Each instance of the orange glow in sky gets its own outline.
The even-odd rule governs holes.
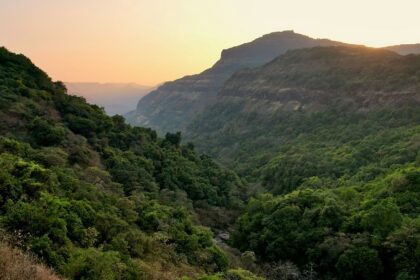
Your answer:
[[[351,1],[329,0],[287,0],[82,0],[0,0],[0,44],[12,51],[24,54],[56,80],[71,81],[118,82],[135,82],[146,85],[154,85],[161,82],[200,72],[209,67],[219,58],[222,49],[250,41],[266,33],[292,29],[305,35],[373,46],[382,46],[403,43],[420,43],[420,0],[355,0]]]

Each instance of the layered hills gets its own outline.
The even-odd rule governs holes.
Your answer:
[[[170,91],[154,92],[145,97],[145,103],[140,102],[138,109],[152,100],[142,112],[157,116],[152,123],[148,117],[143,116],[144,123],[164,130],[181,129],[199,150],[213,156],[224,165],[234,169],[248,184],[248,190],[255,194],[236,223],[229,242],[248,256],[254,256],[262,274],[271,279],[417,279],[420,274],[418,249],[420,245],[420,195],[418,188],[420,181],[420,58],[415,45],[403,45],[377,49],[331,42],[333,46],[290,49],[262,66],[253,65],[234,71],[207,96],[216,95],[199,106],[179,98],[179,92],[193,100],[201,100],[197,91],[188,91],[192,86],[187,85],[175,93]],[[188,120],[182,119],[184,108],[188,115],[193,111]],[[178,111],[170,111],[175,103]]]
[[[318,111],[323,108],[332,107],[342,110],[354,110],[359,111],[368,110],[372,107],[380,107],[387,106],[396,107],[403,104],[414,104],[419,102],[419,73],[419,56],[402,56],[388,50],[374,49],[362,47],[335,47],[325,48],[319,47],[315,48],[290,51],[262,67],[239,71],[220,89],[219,99],[228,96],[272,101],[279,106],[300,111]]]
[[[251,42],[222,51],[221,58],[210,68],[197,75],[188,76],[172,82],[168,82],[159,87],[140,100],[136,110],[126,115],[127,119],[131,124],[148,127],[155,129],[159,132],[175,132],[184,129],[193,116],[208,105],[216,101],[217,92],[225,81],[236,71],[242,68],[259,66],[264,64],[290,49],[304,48],[318,46],[327,46],[342,45],[342,43],[324,39],[315,39],[289,31],[277,32],[265,35]]]
[[[186,127],[195,116],[199,112],[216,101],[218,92],[225,81],[238,70],[260,66],[270,61],[289,50],[322,46],[329,46],[350,45],[345,43],[324,39],[316,39],[290,31],[269,33],[251,42],[227,49],[222,51],[221,58],[210,68],[199,74],[184,77],[175,81],[167,82],[147,95],[138,102],[137,109],[126,114],[127,121],[134,125],[150,127],[161,133],[181,131],[185,131]],[[406,44],[382,48],[396,52],[403,55],[420,53],[420,48],[418,44]]]
[[[4,253],[24,251],[35,255],[60,275],[70,279],[239,279],[417,279],[420,274],[420,82],[420,55],[401,55],[389,50],[346,45],[328,41],[331,46],[291,49],[258,65],[244,50],[254,44],[246,45],[227,53],[212,69],[208,81],[219,81],[217,93],[210,89],[213,82],[193,83],[196,91],[174,90],[178,109],[196,99],[203,106],[199,112],[187,106],[194,118],[187,121],[178,115],[160,113],[155,116],[172,118],[175,127],[183,127],[189,143],[183,145],[180,133],[167,133],[162,139],[150,128],[130,127],[121,116],[108,117],[100,107],[88,104],[83,98],[69,95],[63,83],[53,81],[25,57],[0,48],[0,206],[0,227],[13,236],[18,250],[7,247]],[[307,38],[290,32],[282,32],[273,37]],[[150,104],[151,112],[162,112],[159,99]],[[220,166],[208,156],[197,153],[194,147],[234,170],[230,171]],[[238,60],[251,67],[233,70]],[[206,92],[211,96],[208,103],[197,97]],[[215,238],[208,226],[223,233]],[[254,272],[238,269],[238,265]],[[162,91],[163,97],[173,96]]]
[[[243,251],[253,251],[261,262],[272,263],[277,270],[268,275],[268,279],[277,279],[279,271],[290,270],[299,275],[297,268],[309,270],[312,279],[416,279],[420,274],[417,249],[420,245],[420,112],[420,55],[403,56],[388,50],[346,46],[320,47],[289,51],[264,66],[238,71],[222,86],[216,102],[196,117],[187,129],[188,138],[202,151],[214,156],[221,162],[235,170],[252,185],[256,193],[264,193],[251,200],[237,223],[231,243]]]
[[[104,108],[107,114],[112,115],[110,116],[117,114],[122,115],[134,109],[138,101],[151,90],[151,87],[141,85],[132,83],[113,83],[73,82],[66,82],[65,84],[69,93],[70,94],[84,97],[89,103],[97,105]]]
[[[187,130],[187,134],[202,150],[214,155],[227,164],[240,164],[248,162],[256,165],[255,156],[259,152],[243,154],[249,144],[258,150],[284,149],[283,144],[288,145],[304,132],[306,136],[309,131],[300,131],[303,125],[308,126],[312,123],[311,133],[316,133],[321,123],[314,122],[324,114],[336,115],[334,122],[355,117],[367,120],[378,112],[388,112],[397,123],[399,110],[415,111],[420,103],[420,71],[420,57],[415,55],[403,56],[387,50],[359,47],[339,46],[337,47],[317,47],[309,49],[292,50],[263,66],[239,71],[228,80],[219,92],[218,101],[197,116]],[[245,161],[243,157],[236,158],[242,154],[250,159]],[[262,157],[268,159],[270,152]],[[408,119],[416,124],[417,119]]]

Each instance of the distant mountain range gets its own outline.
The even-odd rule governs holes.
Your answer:
[[[194,115],[199,112],[208,105],[215,102],[217,93],[222,85],[233,73],[242,68],[259,66],[264,64],[290,49],[314,47],[315,46],[328,46],[343,45],[344,43],[337,42],[325,39],[315,39],[289,31],[283,31],[265,35],[250,42],[222,51],[221,58],[210,68],[197,75],[187,76],[172,82],[168,82],[159,87],[143,98],[138,104],[136,110],[126,115],[127,120],[134,125],[151,127],[159,132],[174,131],[183,130]]]
[[[103,83],[87,82],[77,83],[67,82],[66,84],[69,94],[77,95],[85,98],[90,103],[95,104],[104,108],[107,114],[112,115],[119,114],[121,115],[134,109],[137,102],[152,89],[152,87],[131,83]]]
[[[309,48],[319,46],[327,46],[350,45],[345,43],[324,39],[316,39],[290,31],[283,31],[265,35],[250,42],[222,51],[221,58],[210,68],[197,75],[187,76],[171,82],[167,82],[147,95],[138,102],[137,109],[125,115],[128,122],[134,125],[150,127],[161,133],[168,132],[183,131],[197,113],[215,102],[217,94],[224,82],[234,73],[243,68],[260,66],[270,61],[289,50],[294,49]],[[420,44],[415,45],[402,45],[387,47],[389,49],[401,54],[420,53]]]

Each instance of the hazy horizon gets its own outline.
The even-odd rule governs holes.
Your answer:
[[[289,30],[316,38],[324,38],[376,47],[400,44],[420,43],[420,18],[416,14],[420,7],[420,3],[410,0],[384,2],[375,0],[368,3],[361,0],[345,3],[330,0],[326,1],[296,1],[292,2],[268,0],[264,1],[205,1],[183,0],[169,2],[164,0],[150,1],[123,0],[119,1],[87,1],[77,0],[69,2],[48,0],[0,0],[0,44],[14,52],[22,53],[31,58],[34,63],[46,71],[54,79],[69,82],[128,83],[152,86],[187,75],[201,72],[216,62],[222,50],[237,45],[250,41],[265,34],[278,31]]]
[[[152,85],[150,86],[135,82],[105,82],[87,81],[62,81],[66,84],[87,84],[106,85],[130,85],[138,87],[151,88],[156,87],[156,85]]]

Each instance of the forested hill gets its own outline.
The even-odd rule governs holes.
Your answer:
[[[199,112],[207,106],[215,102],[217,93],[224,82],[236,71],[242,68],[259,66],[264,64],[290,49],[304,48],[318,46],[327,46],[340,45],[344,43],[323,39],[316,39],[289,31],[276,32],[265,35],[250,42],[223,51],[220,60],[216,62],[214,66],[197,75],[188,76],[171,82],[166,83],[140,100],[136,110],[126,115],[127,119],[131,124],[136,125],[154,128],[163,133],[183,130],[192,118]]]
[[[242,98],[251,98],[274,101],[294,110],[311,111],[318,111],[327,106],[342,107],[348,110],[363,110],[371,107],[388,105],[396,108],[400,102],[410,103],[419,101],[420,76],[419,78],[420,57],[415,55],[403,56],[387,50],[358,47],[338,46],[336,47],[321,47],[289,51],[284,55],[261,67],[239,71],[233,75],[221,89],[219,97],[230,96],[236,96]]]
[[[0,48],[0,235],[5,231],[12,236],[12,245],[33,253],[67,279],[172,279],[231,280],[262,280],[246,270],[232,268],[238,264],[273,279],[418,279],[420,274],[420,81],[420,55],[402,56],[386,50],[344,46],[292,50],[263,66],[238,72],[229,79],[221,90],[216,102],[196,118],[188,130],[190,143],[182,145],[179,132],[160,138],[150,129],[128,126],[121,116],[108,117],[100,107],[87,104],[83,98],[70,96],[61,82],[54,82],[25,57]],[[229,263],[228,254],[214,243],[212,232],[202,224],[225,229],[238,211],[242,211],[228,243],[244,252],[239,263]],[[262,193],[243,205],[249,191],[238,176],[214,163],[211,158],[195,152],[194,145],[236,170],[253,187],[253,191]],[[218,240],[230,253],[235,251]]]
[[[222,169],[209,158],[196,153],[192,145],[180,145],[180,134],[167,134],[165,138],[158,138],[151,129],[133,128],[126,124],[121,116],[108,117],[99,107],[87,104],[84,99],[66,94],[66,90],[62,82],[52,82],[50,78],[22,55],[15,55],[4,48],[0,49],[0,226],[17,239],[15,245],[32,252],[62,275],[70,279],[175,279],[182,276],[194,276],[226,270],[229,264],[225,253],[214,244],[210,230],[198,224],[195,211],[199,209],[208,216],[217,215],[217,208],[222,213],[240,206],[244,192],[240,179],[233,173]]]
[[[273,280],[285,271],[305,277],[299,270],[310,270],[312,279],[418,279],[420,274],[420,92],[420,55],[401,56],[390,51],[360,47],[326,47],[290,51],[262,67],[240,71],[232,76],[220,91],[218,102],[199,115],[188,129],[190,139],[201,150],[213,155],[226,165],[232,168],[266,194],[251,200],[245,212],[240,218],[232,242],[238,249],[254,251],[261,262],[274,263]]]
[[[217,157],[229,165],[234,166],[243,174],[255,173],[263,165],[274,157],[273,151],[285,150],[284,146],[311,134],[320,133],[319,129],[326,129],[328,125],[335,133],[343,133],[346,129],[346,123],[354,125],[376,119],[379,125],[360,132],[362,136],[371,129],[377,133],[384,124],[384,129],[393,124],[397,126],[412,123],[417,124],[417,111],[420,101],[420,56],[416,55],[401,56],[391,51],[361,47],[318,47],[310,49],[292,50],[261,67],[239,71],[228,80],[220,91],[217,103],[211,106],[193,120],[187,131],[188,137],[193,140],[201,150]],[[337,125],[343,126],[343,131],[335,130]],[[319,139],[320,135],[308,140],[312,142]],[[381,117],[392,123],[387,124]],[[342,141],[350,141],[351,137]],[[351,122],[361,119],[355,123]]]
[[[222,51],[220,59],[210,68],[198,74],[185,77],[165,83],[147,95],[139,101],[136,110],[126,114],[127,121],[133,125],[155,128],[160,133],[184,131],[194,117],[203,110],[217,101],[217,94],[226,80],[233,74],[240,69],[260,66],[270,61],[289,50],[315,47],[320,46],[350,46],[350,44],[327,39],[316,39],[290,31],[284,31],[267,34],[247,43],[227,49]],[[420,44],[406,44],[386,47],[382,50],[388,49],[403,55],[420,53]]]

